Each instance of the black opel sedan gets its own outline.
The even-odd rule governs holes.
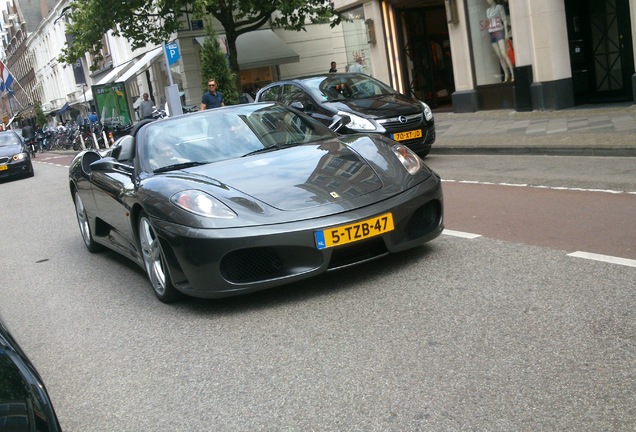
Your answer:
[[[276,82],[261,89],[256,96],[256,102],[277,102],[297,108],[326,124],[330,124],[333,115],[346,115],[350,117],[350,122],[337,132],[342,134],[361,133],[372,133],[381,134],[405,145],[422,157],[428,154],[435,139],[435,126],[432,112],[427,104],[399,93],[385,84],[367,75],[358,73],[331,73]]]
[[[21,137],[14,131],[10,130],[0,132],[0,180],[12,177],[32,177],[34,174],[32,163],[30,156]]]

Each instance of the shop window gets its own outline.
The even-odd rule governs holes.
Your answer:
[[[365,21],[364,11],[362,6],[348,11],[344,15],[350,20],[342,23],[344,35],[345,48],[347,56],[347,64],[344,71],[349,72],[360,72],[369,75],[373,74],[370,52],[367,28]]]
[[[513,81],[514,53],[513,49],[512,28],[509,15],[508,0],[467,0],[469,21],[469,27],[473,53],[473,60],[477,85],[487,85]]]
[[[259,89],[272,82],[272,74],[270,66],[241,70],[240,78],[241,80],[242,92],[249,94],[254,98]]]

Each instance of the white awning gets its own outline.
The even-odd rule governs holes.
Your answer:
[[[270,29],[265,29],[248,32],[238,36],[237,43],[238,62],[241,69],[250,69],[267,66],[290,63],[299,61],[299,56],[294,50],[289,47]],[[206,37],[195,37],[196,41],[202,46]],[[219,36],[223,38],[226,36]]]
[[[126,62],[114,68],[105,76],[98,81],[95,85],[99,85],[108,84],[115,81],[116,78],[127,68],[133,63],[131,62]]]
[[[76,101],[72,103],[71,104],[71,105],[75,105],[85,103],[89,101],[93,100],[92,90],[90,89],[83,93],[77,97]]]
[[[159,46],[143,55],[140,59],[121,76],[114,81],[119,82],[125,82],[134,77],[140,72],[145,69],[149,67],[162,52],[163,47]]]

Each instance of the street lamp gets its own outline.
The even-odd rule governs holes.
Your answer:
[[[87,115],[90,110],[89,109],[89,105],[87,104],[86,95],[85,88],[86,90],[86,83],[80,83],[82,84],[78,84],[78,86],[80,85],[82,86],[83,96],[83,100],[86,107]]]

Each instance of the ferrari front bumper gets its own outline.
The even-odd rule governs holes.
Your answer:
[[[440,179],[435,175],[399,195],[366,207],[324,217],[288,223],[253,227],[222,229],[194,229],[154,219],[153,225],[157,231],[173,282],[178,289],[191,296],[205,298],[216,298],[246,293],[285,284],[304,279],[329,271],[357,264],[421,245],[440,235],[443,229],[443,199]],[[389,212],[392,216],[395,228],[391,231],[340,246],[319,249],[314,233],[333,227],[357,223]]]

